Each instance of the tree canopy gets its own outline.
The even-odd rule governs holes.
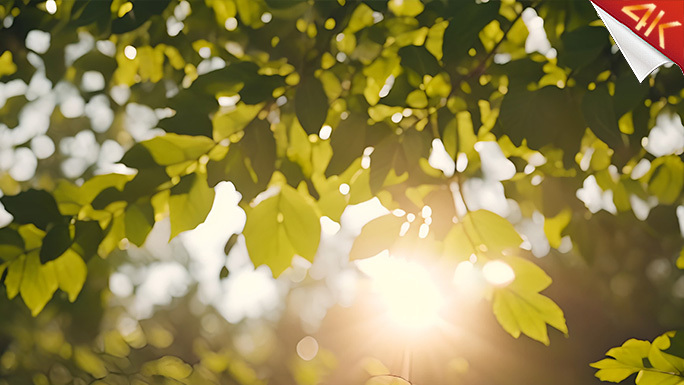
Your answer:
[[[682,326],[684,249],[684,127],[682,123],[684,79],[678,67],[661,68],[639,84],[588,1],[304,0],[1,0],[0,11],[0,384],[282,384],[435,382],[514,383],[506,374],[468,377],[469,346],[431,352],[440,355],[440,368],[399,374],[383,356],[364,360],[362,376],[337,346],[363,343],[359,333],[341,343],[324,336],[366,316],[344,314],[345,296],[336,290],[351,275],[363,294],[363,278],[378,258],[406,260],[408,274],[389,272],[409,283],[422,277],[415,265],[432,266],[427,281],[446,282],[448,325],[479,323],[519,339],[517,346],[539,353],[589,351],[571,363],[557,358],[559,370],[595,374],[601,381],[620,382],[634,374],[639,385],[684,383],[683,334],[669,331]],[[247,290],[283,290],[269,315],[229,318],[209,292],[210,286],[227,288],[226,300],[260,306]],[[146,313],[134,297],[163,292],[163,276],[184,288]],[[295,315],[314,297],[313,288],[328,290],[316,322],[300,327]],[[217,264],[197,262],[218,238],[222,260]],[[492,352],[479,359],[495,367],[500,362]],[[582,344],[572,345],[574,319]],[[481,317],[458,322],[458,313]],[[234,269],[248,269],[241,280]]]

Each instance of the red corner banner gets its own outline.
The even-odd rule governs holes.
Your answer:
[[[596,5],[664,55],[675,63],[684,71],[684,0],[655,0],[651,1],[637,0],[590,0]]]

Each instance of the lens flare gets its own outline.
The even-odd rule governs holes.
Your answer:
[[[444,304],[444,299],[428,271],[425,267],[417,263],[405,259],[392,257],[386,253],[358,262],[359,268],[372,279],[373,290],[380,296],[388,317],[393,323],[403,328],[414,330],[422,330],[435,325],[440,319],[440,311]]]

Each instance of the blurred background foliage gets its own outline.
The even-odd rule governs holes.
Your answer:
[[[618,382],[634,374],[639,385],[681,383],[684,365],[681,335],[666,331],[682,327],[684,304],[683,247],[684,127],[681,120],[684,79],[678,67],[661,68],[639,85],[588,1],[308,0],[1,0],[0,5],[0,329],[0,384],[340,384],[361,383],[564,384]],[[386,314],[376,286],[388,280],[404,314]],[[403,317],[414,323],[430,312],[438,312],[439,322],[417,332],[393,324]],[[419,280],[430,282],[433,290],[411,302]]]

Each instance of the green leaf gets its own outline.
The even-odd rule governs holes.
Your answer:
[[[631,375],[640,371],[641,368],[626,364],[610,358],[607,358],[591,364],[592,367],[599,369],[595,376],[602,381],[618,383],[621,382]]]
[[[567,66],[573,69],[578,70],[588,65],[596,59],[602,51],[610,45],[609,35],[606,28],[597,26],[584,26],[562,34],[562,40],[564,49],[560,51],[558,58],[559,64]]]
[[[679,197],[684,186],[684,164],[678,156],[673,155],[664,157],[657,158],[652,162],[650,176],[648,179],[648,191],[656,196],[663,204],[672,204],[676,202]]]
[[[511,290],[505,288],[496,290],[493,300],[493,311],[499,324],[513,337],[518,338],[522,332],[531,338],[548,345],[549,345],[546,323],[566,333],[565,319],[562,310],[551,299],[536,292],[531,292]]]
[[[255,266],[266,265],[270,267],[274,276],[278,276],[291,265],[292,258],[297,254],[312,262],[318,248],[321,228],[318,216],[313,205],[296,190],[288,185],[284,185],[278,194],[263,201],[247,214],[247,219],[243,233],[249,255]]]
[[[561,212],[552,218],[545,218],[544,223],[544,232],[546,235],[550,245],[555,248],[560,247],[562,239],[562,234],[564,230],[570,222],[572,215],[572,210],[566,209]]]
[[[423,46],[417,46],[411,45],[399,49],[398,54],[401,58],[401,64],[405,67],[413,70],[422,77],[425,74],[433,76],[437,75],[441,70],[439,63],[435,57]]]
[[[464,0],[449,2],[450,12],[454,16],[450,21],[444,33],[443,44],[443,61],[447,67],[454,68],[464,59],[468,57],[468,51],[478,39],[478,35],[483,28],[488,24],[497,16],[499,8],[499,2],[494,2],[478,3],[472,0]]]
[[[515,274],[515,279],[507,287],[508,289],[517,291],[518,292],[540,292],[550,286],[552,279],[538,266],[534,263],[521,257],[511,256],[500,258],[512,268]],[[559,330],[566,332],[568,331],[563,327],[558,327]]]
[[[153,207],[149,201],[140,201],[128,205],[125,214],[125,230],[126,238],[140,248],[144,243],[155,222]]]
[[[637,376],[636,381],[636,385],[679,385],[684,384],[684,377],[668,373],[657,372],[655,371],[642,370]]]
[[[129,167],[138,169],[152,167],[156,165],[167,166],[198,159],[209,151],[215,144],[213,140],[203,136],[198,136],[180,135],[172,133],[167,133],[166,135],[157,137],[137,144],[126,153],[120,162]]]
[[[204,221],[212,207],[215,194],[214,190],[207,185],[206,176],[195,173],[182,177],[180,182],[171,189],[171,194],[169,198],[169,207],[171,227],[171,234],[170,239],[172,239],[180,233],[187,230],[193,229]]]
[[[10,262],[8,262],[7,269],[7,274],[5,278],[5,284],[7,296],[10,300],[14,298],[19,292],[21,283],[23,276],[26,259],[26,255],[22,254],[17,258]]]
[[[73,243],[71,248],[81,256],[84,260],[88,260],[98,252],[98,248],[105,235],[100,225],[97,221],[76,221],[75,226],[75,234]]]
[[[361,157],[366,146],[366,129],[367,123],[363,116],[355,114],[351,114],[346,120],[342,120],[339,124],[333,131],[330,138],[330,142],[333,152],[333,154],[325,172],[326,177],[343,173],[357,158]]]
[[[244,130],[244,136],[240,141],[229,146],[227,155],[221,160],[209,163],[207,167],[208,181],[212,186],[224,180],[228,180],[235,184],[237,190],[241,193],[244,200],[249,201],[265,189],[276,167],[276,144],[274,136],[267,121],[259,120],[253,120]]]
[[[238,145],[249,155],[249,166],[256,176],[258,181],[268,182],[275,169],[276,156],[276,143],[268,121],[264,120],[254,120],[244,128],[244,135]]]
[[[54,265],[50,263],[43,265],[40,262],[39,256],[37,252],[26,254],[26,260],[21,281],[20,290],[21,297],[28,308],[30,309],[33,316],[38,315],[49,301],[59,286],[55,271]]]
[[[388,3],[388,7],[395,15],[399,16],[403,16],[414,17],[418,15],[423,12],[424,8],[424,4],[419,0],[390,0]]]
[[[638,104],[643,102],[643,100],[647,95],[650,88],[647,82],[640,83],[635,76],[632,76],[631,69],[627,68],[625,73],[618,75],[615,81],[615,91],[613,97],[613,102],[615,113],[618,118],[622,116],[626,113],[633,110]]]
[[[390,249],[399,237],[401,227],[405,220],[392,214],[386,214],[370,221],[362,228],[361,232],[354,241],[350,254],[350,260],[362,259],[372,257],[386,249]]]
[[[133,0],[133,10],[122,17],[114,19],[111,24],[112,33],[117,34],[123,34],[134,30],[156,15],[160,15],[169,4],[170,0],[147,1],[145,0]]]
[[[612,348],[605,354],[612,358],[606,358],[591,364],[592,367],[599,369],[595,375],[602,381],[616,382],[620,382],[631,375],[640,371],[645,368],[644,361],[648,356],[651,349],[651,344],[647,341],[631,339],[624,343],[621,347]]]
[[[466,226],[462,223],[457,223],[452,227],[444,238],[443,255],[444,258],[458,261],[464,261],[468,260],[470,256],[478,252],[475,248],[468,233],[466,233]]]
[[[51,222],[60,222],[62,218],[55,200],[48,192],[41,190],[30,189],[13,196],[3,196],[0,201],[8,212],[14,216],[14,223],[23,224],[33,223],[40,229],[45,230]]]
[[[104,337],[104,350],[106,353],[116,357],[125,358],[130,354],[130,348],[126,341],[122,336],[117,330],[111,330],[106,333]]]
[[[328,114],[329,103],[322,84],[319,79],[313,76],[303,77],[297,89],[294,100],[295,106],[295,111],[297,118],[307,134],[318,134],[326,119]]]
[[[617,117],[613,107],[613,101],[606,84],[598,85],[594,91],[590,91],[585,94],[582,101],[582,110],[585,121],[594,134],[601,140],[613,148],[618,147],[622,145],[622,139],[618,124]]]
[[[524,139],[531,149],[539,149],[550,143],[557,144],[564,152],[564,162],[567,167],[571,167],[574,163],[574,156],[579,151],[581,141],[585,128],[581,113],[571,91],[553,86],[548,86],[535,91],[529,91],[522,87],[511,88],[504,98],[501,107],[499,123],[492,131],[498,136],[506,134],[517,145],[521,145]]]
[[[663,352],[670,347],[670,336],[675,334],[671,332],[672,333],[667,333],[656,338],[654,340],[649,351],[648,360],[651,365],[654,368],[661,371],[671,373],[684,373],[684,358]]]
[[[239,143],[231,145],[225,158],[220,161],[207,163],[207,175],[208,181],[212,186],[217,184],[222,181],[228,180],[232,182],[240,193],[245,201],[250,201],[267,187],[268,181],[265,177],[258,177],[251,167],[251,160],[250,153],[242,149]],[[263,154],[268,158],[276,154]]]
[[[522,239],[511,223],[507,220],[496,214],[487,210],[481,209],[467,214],[463,219],[464,229],[477,246],[484,245],[488,251],[498,254],[505,250],[518,248],[522,242]]]
[[[141,369],[142,374],[150,376],[155,375],[162,376],[178,380],[181,380],[188,377],[192,372],[192,367],[181,360],[180,358],[172,356],[166,356],[154,361],[145,363]]]
[[[258,113],[262,110],[264,106],[263,104],[249,105],[242,103],[237,103],[235,110],[226,113],[220,112],[215,115],[212,120],[213,126],[213,136],[216,141],[221,141],[240,131],[257,117]]]
[[[104,362],[87,347],[79,346],[74,348],[73,359],[78,367],[98,379],[107,376],[108,372]]]
[[[16,72],[17,68],[16,64],[12,60],[12,52],[8,50],[3,52],[0,56],[0,77],[7,75],[11,75]]]
[[[653,343],[634,339],[627,340],[621,347],[611,348],[606,354],[610,357],[591,364],[591,366],[598,369],[596,376],[603,381],[620,382],[634,373],[638,373],[635,381],[637,385],[679,385],[684,384],[684,360],[681,356],[683,343],[679,333],[673,331],[664,334],[654,339]]]
[[[7,261],[12,260],[20,255],[24,252],[24,241],[20,234],[15,230],[7,227],[5,228],[0,228],[0,259]]]
[[[125,200],[126,198],[122,191],[121,191],[115,187],[108,187],[103,190],[92,200],[91,205],[95,210],[104,210],[112,203]]]
[[[405,177],[409,176],[404,174],[419,167],[419,160],[428,156],[430,145],[429,141],[425,141],[426,137],[415,130],[406,130],[402,136],[393,135],[389,135],[385,137],[378,143],[370,157],[371,161],[370,170],[370,183],[371,191],[377,193],[384,185],[392,185],[403,181],[400,177]],[[396,175],[396,179],[391,177]]]
[[[68,223],[59,223],[50,227],[46,233],[43,239],[40,251],[40,260],[42,264],[55,259],[62,255],[72,244],[73,240],[71,236],[71,231]]]
[[[118,248],[120,242],[125,236],[125,225],[123,215],[114,215],[104,232],[104,236],[98,246],[97,252],[100,256],[105,257],[109,255],[113,251]]]
[[[394,169],[396,174],[400,174],[400,170],[406,170],[406,160],[401,145],[395,136],[390,136],[381,141],[375,148],[370,157],[371,161],[370,170],[370,186],[372,192],[377,193],[383,187],[388,176],[391,170]]]
[[[493,311],[498,321],[505,330],[517,339],[522,332],[531,338],[549,345],[549,340],[546,323],[567,335],[568,331],[563,312],[557,304],[547,297],[538,293],[550,285],[552,280],[544,271],[535,264],[520,257],[509,256],[500,259],[510,266],[515,274],[515,278],[511,283],[504,287],[496,289],[493,300]]]
[[[69,249],[57,259],[51,262],[54,266],[54,269],[58,283],[59,288],[68,294],[70,303],[75,301],[82,289],[86,279],[87,269],[85,262],[76,252],[71,249]]]
[[[160,185],[169,181],[170,179],[164,168],[158,167],[141,169],[130,182],[127,183],[124,188],[121,196],[117,196],[114,194],[112,198],[119,200],[123,199],[129,202],[134,202],[141,198],[146,198],[155,194],[158,190]]]

